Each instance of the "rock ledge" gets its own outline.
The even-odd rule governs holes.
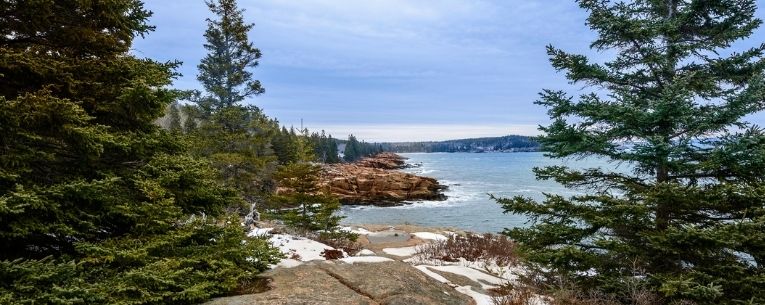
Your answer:
[[[445,200],[446,196],[442,192],[446,187],[440,184],[436,179],[428,177],[422,177],[397,170],[407,167],[406,159],[393,153],[382,153],[373,157],[365,158],[354,163],[346,164],[332,164],[323,166],[321,184],[329,189],[331,193],[339,197],[343,204],[381,205],[385,206],[402,204],[406,201],[427,200]]]

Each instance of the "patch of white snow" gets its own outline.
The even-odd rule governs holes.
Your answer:
[[[393,261],[392,259],[384,257],[376,256],[357,256],[355,257],[347,257],[339,259],[337,260],[347,263],[351,264],[358,263],[377,263],[382,262]]]
[[[410,247],[388,248],[384,248],[383,251],[387,254],[393,255],[396,256],[405,257],[414,255],[416,252],[416,246],[410,246]]]
[[[439,282],[443,283],[450,284],[450,281],[444,277],[428,269],[429,266],[425,265],[417,265],[419,266],[415,266],[415,268],[421,271],[430,277],[434,279]]]
[[[506,280],[483,272],[475,269],[463,266],[431,266],[430,268],[440,271],[452,273],[464,276],[475,282],[480,283],[483,289],[491,288],[495,288],[507,282]]]
[[[358,256],[372,256],[376,255],[376,253],[372,251],[367,249],[364,249],[360,251],[355,255]]]
[[[248,233],[248,236],[253,237],[261,236],[269,234],[274,228],[255,228]]]
[[[459,292],[469,296],[475,300],[476,304],[477,305],[494,305],[493,301],[492,301],[491,297],[485,294],[479,293],[475,291],[470,287],[472,286],[460,286],[455,288],[455,290],[459,291]]]
[[[330,249],[334,250],[334,248],[324,244],[306,238],[298,237],[286,234],[273,234],[269,239],[269,241],[290,259],[295,254],[300,257],[295,261],[305,262],[315,260],[326,260],[321,254],[325,249]]]
[[[441,240],[445,240],[449,239],[445,236],[441,234],[434,233],[428,232],[415,232],[411,234],[421,239],[428,240],[437,240],[435,241]]]

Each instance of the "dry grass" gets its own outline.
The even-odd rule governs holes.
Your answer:
[[[553,292],[550,296],[546,298],[546,304],[553,305],[652,305],[667,304],[655,293],[644,289],[640,290],[630,291],[625,295],[620,298],[614,295],[597,292],[584,293],[573,289],[561,289]],[[540,296],[537,293],[538,289],[526,286],[520,286],[506,285],[499,288],[491,290],[493,304],[498,305],[539,305]],[[687,302],[673,303],[673,305],[693,305],[693,303]]]
[[[320,254],[326,259],[329,260],[334,260],[339,259],[344,257],[343,251],[340,250],[326,249]]]
[[[489,290],[493,304],[498,305],[539,305],[537,301],[539,298],[532,290],[524,286],[514,286],[509,284],[493,289]]]
[[[515,243],[506,237],[501,235],[487,234],[480,235],[476,234],[468,234],[464,235],[452,235],[446,240],[436,241],[418,246],[416,255],[422,259],[436,259],[449,262],[453,262],[457,261],[461,258],[469,261],[493,263],[499,266],[508,266],[517,264],[518,258],[515,251],[516,247]]]

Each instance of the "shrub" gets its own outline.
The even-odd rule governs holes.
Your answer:
[[[459,235],[452,235],[447,239],[424,244],[417,247],[416,256],[422,259],[436,259],[451,262],[457,261],[460,258],[470,261],[480,261],[488,263],[494,263],[500,266],[508,266],[517,264],[516,244],[505,236],[489,234],[480,235],[475,234]]]
[[[345,251],[348,255],[353,256],[361,250],[361,246],[356,242],[358,238],[358,234],[345,231],[338,230],[330,232],[321,232],[313,239],[319,242],[323,243],[336,249],[341,249]]]
[[[537,300],[538,296],[534,294],[532,290],[525,286],[516,286],[508,284],[509,285],[504,285],[494,289],[490,289],[491,298],[493,305],[538,305]]]
[[[331,249],[324,249],[322,253],[321,254],[325,259],[330,260],[334,260],[339,259],[344,257],[343,251],[339,250]]]

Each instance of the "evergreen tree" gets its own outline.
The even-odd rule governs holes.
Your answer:
[[[260,53],[248,40],[247,35],[253,25],[244,23],[242,13],[238,8],[235,0],[205,1],[216,19],[208,19],[208,28],[205,35],[207,42],[204,46],[209,52],[199,65],[198,79],[207,92],[195,92],[189,99],[197,105],[193,112],[199,123],[193,135],[194,151],[199,155],[210,159],[218,170],[224,183],[236,189],[251,207],[273,189],[273,183],[271,177],[276,168],[276,159],[271,143],[278,130],[278,126],[264,115],[260,109],[254,106],[241,106],[245,98],[264,92],[259,81],[252,79],[252,73],[248,70],[257,66]]]
[[[235,188],[250,206],[272,190],[273,184],[271,177],[276,168],[277,160],[271,147],[271,140],[274,136],[275,125],[255,106],[229,106],[220,109],[204,120],[191,136],[193,143],[193,150],[197,155],[202,156],[212,161],[213,166],[218,170],[225,185]]]
[[[340,201],[326,189],[320,186],[321,166],[311,163],[317,158],[314,154],[315,149],[307,129],[302,129],[298,134],[291,128],[287,134],[295,138],[292,142],[295,160],[279,167],[273,178],[280,189],[268,199],[268,207],[273,217],[283,220],[288,226],[298,229],[304,234],[319,230],[329,233],[336,233],[338,229],[338,223],[343,218],[334,214],[340,209]],[[341,237],[346,238],[350,236],[334,234],[333,238]]]
[[[279,164],[284,165],[291,163],[300,161],[298,137],[292,128],[288,130],[286,127],[282,127],[280,132],[272,139],[272,143],[274,150],[279,162]]]
[[[208,27],[204,35],[207,42],[204,46],[208,51],[207,55],[198,66],[199,70],[198,79],[211,97],[202,99],[199,104],[207,114],[221,108],[233,106],[250,96],[265,92],[259,81],[252,79],[252,73],[248,70],[257,67],[261,53],[248,39],[247,34],[255,25],[245,23],[243,17],[243,10],[238,9],[236,0],[207,0],[206,3],[211,11],[215,14],[216,19],[207,19]]]
[[[591,62],[587,57],[548,47],[552,64],[557,70],[566,71],[571,82],[597,88],[592,92],[574,98],[561,91],[544,90],[538,103],[548,108],[553,123],[540,129],[546,134],[539,139],[548,155],[555,158],[594,156],[622,164],[621,170],[599,168],[580,170],[559,166],[534,169],[538,179],[555,181],[587,193],[569,198],[548,193],[543,203],[522,197],[498,200],[508,213],[528,215],[531,227],[506,230],[507,234],[519,242],[533,264],[551,280],[563,275],[585,291],[599,289],[624,298],[628,283],[638,284],[660,293],[666,302],[688,299],[701,304],[765,304],[765,176],[765,136],[760,128],[745,122],[744,117],[765,108],[763,45],[739,53],[726,50],[733,42],[748,37],[762,22],[754,17],[756,2],[743,0],[688,1],[674,0],[639,0],[624,2],[601,0],[579,0],[579,5],[589,13],[588,24],[599,36],[591,45],[597,51],[615,51],[616,58],[603,64]]]
[[[169,115],[169,130],[173,133],[181,133],[183,129],[182,127],[179,107],[177,102],[170,104]]]
[[[352,162],[358,160],[362,155],[361,149],[361,145],[356,137],[351,134],[348,138],[344,151],[344,160],[348,162]]]
[[[102,1],[10,1],[0,6],[0,185],[0,303],[45,304],[190,304],[227,293],[271,264],[278,252],[265,241],[247,237],[238,220],[225,217],[224,207],[240,201],[231,190],[217,184],[207,162],[189,156],[181,142],[153,124],[180,94],[169,88],[177,63],[161,63],[135,57],[129,52],[133,38],[147,33],[153,28],[146,23],[150,15],[137,0],[106,0]]]
[[[326,158],[325,162],[330,164],[334,163],[338,163],[340,162],[338,149],[337,142],[331,135],[329,135],[326,141],[326,148],[325,150],[327,158]]]
[[[320,134],[316,132],[312,133],[310,137],[311,144],[314,148],[314,154],[319,162],[326,163],[330,164],[339,162],[339,159],[336,141],[329,135],[328,137],[323,129]]]
[[[183,124],[183,129],[186,134],[190,134],[196,130],[198,126],[197,121],[200,116],[198,107],[194,105],[183,105],[183,111],[186,115],[186,119]]]
[[[338,223],[343,218],[334,214],[340,209],[339,200],[334,196],[319,186],[321,167],[307,162],[294,162],[280,167],[275,176],[275,180],[282,191],[272,196],[270,200],[271,207],[275,207],[282,215],[278,216],[289,226],[299,229],[304,233],[312,231],[321,230],[329,232],[337,230]]]

